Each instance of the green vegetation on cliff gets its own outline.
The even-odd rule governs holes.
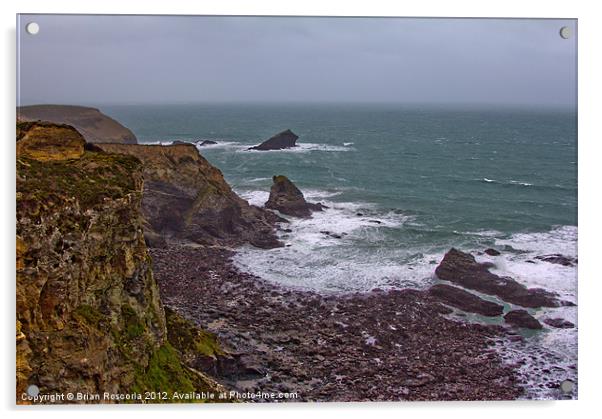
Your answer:
[[[180,349],[169,341],[164,310],[159,297],[159,291],[151,270],[152,263],[144,241],[141,208],[143,181],[141,161],[133,156],[107,153],[86,145],[77,132],[68,126],[44,123],[22,123],[17,126],[17,331],[17,401],[22,402],[21,395],[29,384],[36,384],[43,393],[83,392],[93,394],[155,391],[174,392],[222,391],[222,387],[210,378],[186,365]],[[59,154],[54,146],[64,138],[68,140],[61,146]],[[191,334],[200,334],[192,324],[188,324]]]

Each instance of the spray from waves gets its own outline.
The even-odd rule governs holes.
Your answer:
[[[315,291],[329,293],[364,292],[376,288],[386,289],[393,288],[422,287],[426,283],[425,279],[432,276],[433,266],[424,260],[438,260],[443,255],[410,254],[404,247],[382,245],[389,239],[386,230],[402,228],[412,217],[394,212],[383,213],[370,204],[359,202],[336,202],[329,200],[340,192],[317,190],[307,190],[304,195],[311,201],[319,200],[329,207],[321,212],[314,212],[311,219],[294,219],[278,234],[285,244],[283,248],[264,250],[247,247],[238,252],[234,259],[235,264],[241,269],[273,282],[293,288],[310,289]],[[264,191],[244,191],[239,194],[253,205],[263,205],[270,194]]]
[[[355,151],[355,148],[351,147],[352,143],[343,143],[344,146],[315,143],[298,143],[295,147],[279,150],[265,150],[261,151],[248,149],[254,145],[226,139],[207,138],[197,139],[193,141],[187,138],[175,138],[167,140],[146,140],[143,144],[166,145],[171,145],[177,141],[185,142],[195,145],[199,151],[218,149],[231,149],[238,152],[263,153],[306,153],[315,151],[334,152],[340,152]],[[204,140],[208,140],[216,142],[216,144],[212,144],[200,145]]]
[[[257,150],[248,150],[249,146],[245,146],[245,148],[238,151],[242,151],[254,153],[306,153],[315,151],[334,152],[340,152],[355,151],[355,148],[348,146],[341,146],[325,144],[313,143],[297,143],[295,147],[278,150],[265,150],[261,151]]]

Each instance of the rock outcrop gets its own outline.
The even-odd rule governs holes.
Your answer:
[[[500,316],[503,312],[503,306],[490,301],[487,301],[473,294],[459,288],[444,284],[436,284],[429,289],[428,293],[446,304],[464,311],[479,314],[486,316]]]
[[[532,316],[525,310],[520,309],[518,310],[513,310],[507,313],[504,317],[505,322],[515,326],[525,328],[537,330],[544,328],[539,321]]]
[[[440,279],[455,283],[463,287],[498,297],[507,302],[529,308],[544,307],[556,307],[564,305],[572,305],[572,303],[558,300],[556,294],[537,288],[528,288],[511,278],[498,276],[489,271],[491,264],[477,262],[473,256],[453,248],[445,255],[435,272]]]
[[[325,207],[321,204],[308,203],[305,199],[302,192],[284,175],[273,176],[273,184],[271,188],[269,198],[265,205],[266,208],[277,210],[283,214],[296,217],[307,218],[311,217],[312,211],[321,211]]]
[[[74,132],[64,126],[35,124],[17,140],[29,143],[17,146],[22,151],[17,158],[17,220],[16,345],[17,403],[29,403],[23,396],[28,385],[37,384],[42,394],[76,392],[95,394],[155,391],[217,391],[221,389],[211,378],[185,365],[178,350],[168,341],[165,317],[143,235],[143,218],[140,210],[143,184],[142,164],[136,157],[81,149]],[[64,159],[57,158],[55,134],[62,138],[65,134],[71,138],[60,147]]]
[[[73,126],[77,131],[81,133],[87,142],[96,143],[119,143],[134,144],[138,142],[132,131],[122,125],[118,122],[94,108],[80,106],[62,105],[32,105],[32,106],[17,107],[17,119],[23,121],[47,121],[62,124],[67,124]]]
[[[152,247],[161,247],[169,239],[186,240],[205,245],[235,246],[247,243],[260,248],[270,248],[282,246],[275,236],[275,223],[283,220],[272,212],[250,205],[236,194],[225,181],[221,171],[213,166],[201,156],[193,144],[182,144],[166,146],[152,145],[99,144],[98,147],[108,152],[135,156],[143,162],[144,188],[142,208],[146,221],[145,232],[148,244]]]
[[[217,143],[216,141],[208,140],[202,140],[204,141],[199,141],[197,142],[197,146],[203,146],[212,145],[216,145]]]
[[[574,328],[575,326],[573,323],[567,320],[560,318],[548,318],[544,320],[544,323],[555,328],[560,328],[565,329]]]
[[[558,264],[563,266],[572,267],[577,264],[577,259],[572,257],[566,256],[559,254],[552,254],[550,255],[536,256],[535,259],[543,261],[554,264]]]
[[[275,150],[279,150],[289,148],[296,147],[296,142],[299,137],[295,134],[289,129],[286,130],[275,135],[267,140],[256,146],[250,147],[249,150],[257,150],[262,151]]]

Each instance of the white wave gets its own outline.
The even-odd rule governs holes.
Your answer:
[[[339,292],[368,291],[374,288],[395,288],[420,286],[428,282],[424,278],[430,278],[434,268],[430,261],[439,260],[442,255],[418,256],[408,262],[406,248],[383,248],[382,243],[386,236],[386,229],[400,229],[411,217],[395,213],[379,213],[373,204],[358,202],[337,202],[322,200],[328,208],[320,212],[314,212],[309,220],[287,217],[291,224],[283,224],[282,228],[291,231],[282,231],[278,234],[287,247],[265,250],[248,247],[241,249],[233,259],[241,269],[266,279],[289,287],[310,289],[320,292]],[[253,191],[240,194],[254,204],[267,200],[268,193],[263,191]],[[336,192],[307,190],[307,198],[332,196]]]
[[[258,182],[261,182],[270,180],[273,178],[267,177],[260,177],[256,178],[253,178],[246,181],[252,183]]]
[[[201,152],[204,150],[211,150],[225,148],[231,148],[237,150],[246,150],[249,146],[245,144],[240,143],[237,141],[233,141],[211,140],[218,142],[215,144],[199,145],[204,141],[201,140],[195,144],[197,149]]]
[[[490,179],[485,177],[481,179],[479,179],[483,182],[488,183],[492,183],[506,185],[515,185],[528,187],[534,185],[531,183],[515,180],[503,181],[499,181],[494,179]]]
[[[344,141],[343,146],[348,147],[346,146],[354,145],[354,142],[345,142]]]
[[[533,186],[533,184],[531,183],[518,181],[512,180],[511,179],[510,183],[513,184],[524,186]]]
[[[278,150],[249,150],[247,149],[253,145],[246,146],[239,151],[246,151],[256,153],[305,153],[314,151],[335,152],[341,152],[352,151],[356,150],[352,147],[346,146],[341,146],[325,144],[311,143],[297,143],[295,147]]]
[[[575,266],[569,267],[536,259],[536,257],[552,254],[560,254],[573,258],[577,258],[577,226],[561,226],[548,232],[530,233],[517,233],[506,239],[499,238],[495,240],[496,246],[508,246],[519,252],[502,252],[501,256],[493,259],[499,273],[510,276],[530,287],[541,287],[558,293],[565,299],[576,302],[577,294],[577,270]]]
[[[259,190],[252,191],[237,191],[238,195],[249,202],[249,204],[261,207],[266,203],[269,197],[269,191]]]

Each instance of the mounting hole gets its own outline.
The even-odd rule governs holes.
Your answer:
[[[560,388],[563,393],[568,394],[572,393],[574,389],[574,384],[572,381],[568,380],[564,380],[560,385]]]
[[[29,385],[27,389],[27,394],[32,397],[35,397],[39,395],[40,391],[38,386],[34,384],[30,385]]]
[[[39,25],[35,22],[31,22],[26,25],[26,29],[27,33],[31,35],[37,35],[40,29]]]
[[[571,30],[569,27],[565,26],[563,28],[562,26],[559,32],[561,38],[565,39],[569,39],[571,36]]]

